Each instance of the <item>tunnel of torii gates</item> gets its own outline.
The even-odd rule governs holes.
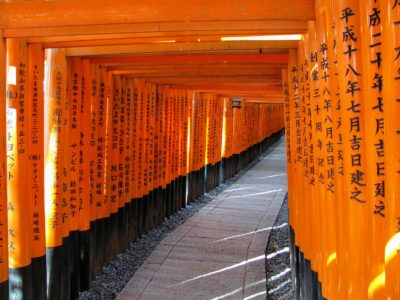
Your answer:
[[[400,0],[253,0],[188,1],[183,5],[179,0],[137,2],[128,0],[106,1],[0,1],[0,134],[1,140],[0,167],[0,299],[74,299],[115,255],[167,217],[236,173],[277,140],[285,128],[286,133],[291,256],[296,296],[301,299],[400,299]]]

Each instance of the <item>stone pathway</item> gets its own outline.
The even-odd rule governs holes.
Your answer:
[[[265,251],[270,231],[275,221],[287,191],[285,143],[283,138],[271,147],[267,155],[241,178],[204,207],[194,216],[180,226],[163,240],[116,298],[120,300],[145,299],[266,299]]]

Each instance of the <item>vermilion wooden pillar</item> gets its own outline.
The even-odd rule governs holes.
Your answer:
[[[8,265],[8,233],[7,226],[8,222],[7,211],[7,176],[5,168],[0,168],[0,221],[1,219],[0,229],[0,298],[8,299],[8,277],[9,272]],[[6,87],[6,45],[1,33],[0,36],[0,111],[0,134],[0,161],[2,165],[6,165]]]
[[[361,41],[363,37],[360,28],[360,10],[358,1],[348,0],[335,1],[334,12],[335,16],[338,58],[339,90],[341,97],[341,103],[343,134],[344,176],[344,192],[347,229],[346,240],[346,267],[348,271],[347,278],[347,294],[349,298],[360,299],[366,299],[368,287],[369,253],[364,251],[368,246],[368,233],[370,229],[369,224],[372,215],[369,211],[369,202],[374,200],[369,198],[366,189],[366,156],[365,131],[366,104],[364,94],[363,78]]]
[[[400,204],[399,198],[400,192],[400,157],[399,153],[400,145],[400,124],[399,120],[400,116],[400,43],[400,2],[396,0],[381,0],[382,24],[382,56],[384,115],[385,137],[384,135],[385,155],[385,236],[386,240],[385,249],[385,263],[386,297],[392,299],[396,299],[400,297]]]
[[[44,133],[45,181],[45,208],[47,276],[47,281],[48,285],[47,292],[48,298],[63,299],[70,297],[69,276],[69,269],[66,260],[68,251],[63,243],[63,237],[66,236],[69,230],[68,219],[68,212],[64,207],[63,198],[66,193],[64,189],[64,166],[65,150],[68,146],[66,143],[66,134],[68,131],[65,125],[67,120],[65,118],[66,114],[67,66],[64,49],[52,49],[46,51],[46,56],[47,66],[45,72],[45,95],[44,118],[45,127]]]
[[[66,154],[68,158],[65,166],[68,173],[68,178],[66,182],[68,185],[68,197],[66,206],[69,229],[69,234],[64,240],[69,250],[69,261],[71,297],[77,297],[79,291],[80,261],[79,244],[80,236],[79,229],[84,209],[82,196],[84,185],[80,186],[80,169],[81,155],[84,148],[81,145],[81,139],[82,121],[81,113],[83,101],[82,98],[82,80],[83,76],[82,59],[78,57],[68,58],[67,100],[69,107],[69,147]]]
[[[385,223],[385,165],[384,142],[385,129],[384,128],[384,104],[383,91],[382,60],[382,26],[380,14],[381,6],[381,1],[377,0],[361,0],[359,3],[361,16],[360,20],[360,24],[362,35],[361,39],[362,61],[362,75],[364,91],[365,128],[366,152],[366,191],[368,199],[369,212],[370,216],[369,245],[370,250],[368,282],[368,299],[381,299],[385,298],[385,284],[381,282],[378,286],[374,284],[384,276],[384,263],[385,235],[383,234]]]
[[[91,181],[94,181],[91,177],[91,166],[93,150],[91,144],[92,110],[91,106],[92,102],[92,65],[90,59],[82,59],[82,85],[81,102],[78,115],[81,120],[80,136],[79,167],[79,208],[78,212],[79,234],[79,253],[79,270],[80,274],[78,287],[79,291],[88,289],[90,281],[90,258],[89,231],[90,227],[91,211],[95,210],[94,205],[91,205]]]
[[[27,299],[28,295],[32,295],[31,244],[31,232],[27,229],[30,225],[30,207],[28,190],[21,187],[28,182],[28,174],[25,169],[28,164],[29,159],[28,124],[27,120],[28,108],[28,84],[29,80],[28,71],[28,49],[25,40],[21,39],[7,39],[7,66],[8,70],[7,83],[7,173],[8,187],[7,191],[8,203],[8,235],[10,275],[10,296],[19,299]]]
[[[44,96],[44,89],[43,85],[44,77],[44,51],[39,43],[34,45],[29,45],[29,92],[27,114],[28,133],[29,156],[28,172],[29,187],[30,215],[31,220],[29,226],[31,231],[32,245],[31,243],[32,251],[33,299],[42,299],[46,298],[46,253],[45,226],[44,197]]]

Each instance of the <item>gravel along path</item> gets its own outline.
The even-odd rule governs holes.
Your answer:
[[[255,165],[264,157],[274,149],[275,145],[272,145],[269,149],[233,177],[214,189],[205,194],[165,220],[161,225],[152,230],[130,245],[128,249],[118,255],[116,259],[112,261],[107,265],[103,267],[103,272],[94,279],[90,284],[89,290],[81,292],[79,296],[79,300],[103,300],[114,299],[127,283],[134,274],[141,266],[149,255],[166,236],[181,224],[183,223],[216,197],[216,196],[242,177],[244,173]]]
[[[286,196],[276,221],[270,234],[266,252],[266,265],[267,295],[267,299],[276,300],[284,300],[295,299],[292,287],[289,245],[288,207],[288,200]]]

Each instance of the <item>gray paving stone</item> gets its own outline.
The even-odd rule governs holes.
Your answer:
[[[248,272],[250,273],[246,273],[245,285],[244,290],[244,298],[252,296],[258,294],[261,296],[266,292],[266,280],[265,275],[266,274],[262,273]],[[265,299],[265,293],[264,296],[262,299]]]
[[[235,219],[230,222],[225,222],[209,219],[207,219],[200,222],[196,225],[196,227],[205,228],[209,229],[218,228],[221,230],[238,231],[238,235],[239,233],[243,233],[250,232],[256,230],[259,224],[258,222],[254,222],[253,220],[245,220],[245,222],[235,222]]]
[[[229,262],[236,263],[242,261],[246,258],[245,253],[242,249],[227,249],[221,246],[219,247],[187,247],[177,245],[174,250],[169,256],[170,258],[186,260],[208,261],[219,262]]]

